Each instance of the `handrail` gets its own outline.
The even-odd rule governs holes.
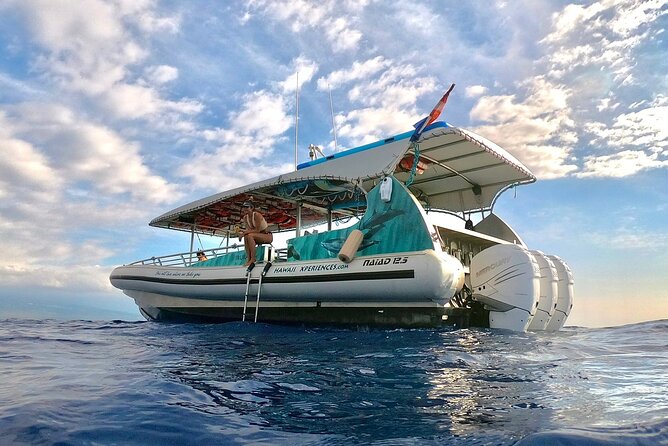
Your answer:
[[[276,254],[274,260],[276,262],[286,262],[288,259],[288,248],[280,248],[274,250],[275,254]]]
[[[210,259],[221,255],[226,254],[232,250],[239,251],[245,247],[241,244],[235,244],[225,247],[212,248],[203,250],[198,250],[190,252],[184,252],[155,257],[139,260],[128,265],[147,265],[170,266],[180,266],[187,267],[198,261],[196,253],[202,251]],[[287,261],[287,248],[275,249],[276,255],[276,261],[281,262]]]
[[[171,266],[189,266],[198,261],[196,253],[202,251],[209,259],[227,253],[231,250],[239,250],[245,246],[237,243],[229,246],[225,247],[214,248],[198,250],[190,252],[184,252],[149,258],[133,262],[129,265],[148,265]]]

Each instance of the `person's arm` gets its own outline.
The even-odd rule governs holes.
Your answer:
[[[255,228],[257,227],[255,223],[255,211],[251,211],[250,219],[245,217],[241,220],[246,224],[246,228],[242,231],[242,236],[244,236],[248,234],[256,233],[257,231]],[[248,227],[252,225],[254,227]]]
[[[249,229],[247,223],[247,219],[245,215],[242,215],[240,223],[240,237],[243,237],[248,233]]]
[[[254,229],[253,231],[256,232],[258,227],[258,225],[256,222],[256,211],[252,211],[251,215],[252,225]]]

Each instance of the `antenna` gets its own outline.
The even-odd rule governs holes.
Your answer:
[[[296,104],[295,127],[295,171],[297,170],[298,160],[298,133],[299,111],[299,81],[298,77],[299,73],[298,71],[296,74]]]
[[[329,95],[332,123],[333,132],[335,148],[335,151],[337,151],[337,138],[335,122],[333,108],[332,96],[331,91],[331,86],[328,84]]]

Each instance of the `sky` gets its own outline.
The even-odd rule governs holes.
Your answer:
[[[133,301],[108,284],[114,266],[189,249],[189,235],[147,226],[151,219],[189,201],[294,169],[296,76],[299,82],[299,162],[308,161],[307,145],[313,143],[330,153],[405,132],[428,113],[451,83],[457,84],[440,119],[477,133],[502,146],[530,168],[539,181],[502,194],[494,210],[520,234],[528,247],[562,257],[575,275],[575,303],[567,325],[601,327],[668,318],[668,40],[668,0],[532,1],[301,0],[193,1],[111,0],[0,0],[0,253],[0,317],[99,319],[140,319]],[[338,145],[334,144],[332,109]]]

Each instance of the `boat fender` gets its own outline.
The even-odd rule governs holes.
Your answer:
[[[380,190],[380,196],[382,201],[384,202],[388,202],[391,200],[392,190],[392,181],[390,177],[384,177],[381,183]]]
[[[356,229],[351,232],[347,238],[338,254],[338,259],[345,263],[350,263],[353,259],[364,237],[364,235],[362,231]]]

